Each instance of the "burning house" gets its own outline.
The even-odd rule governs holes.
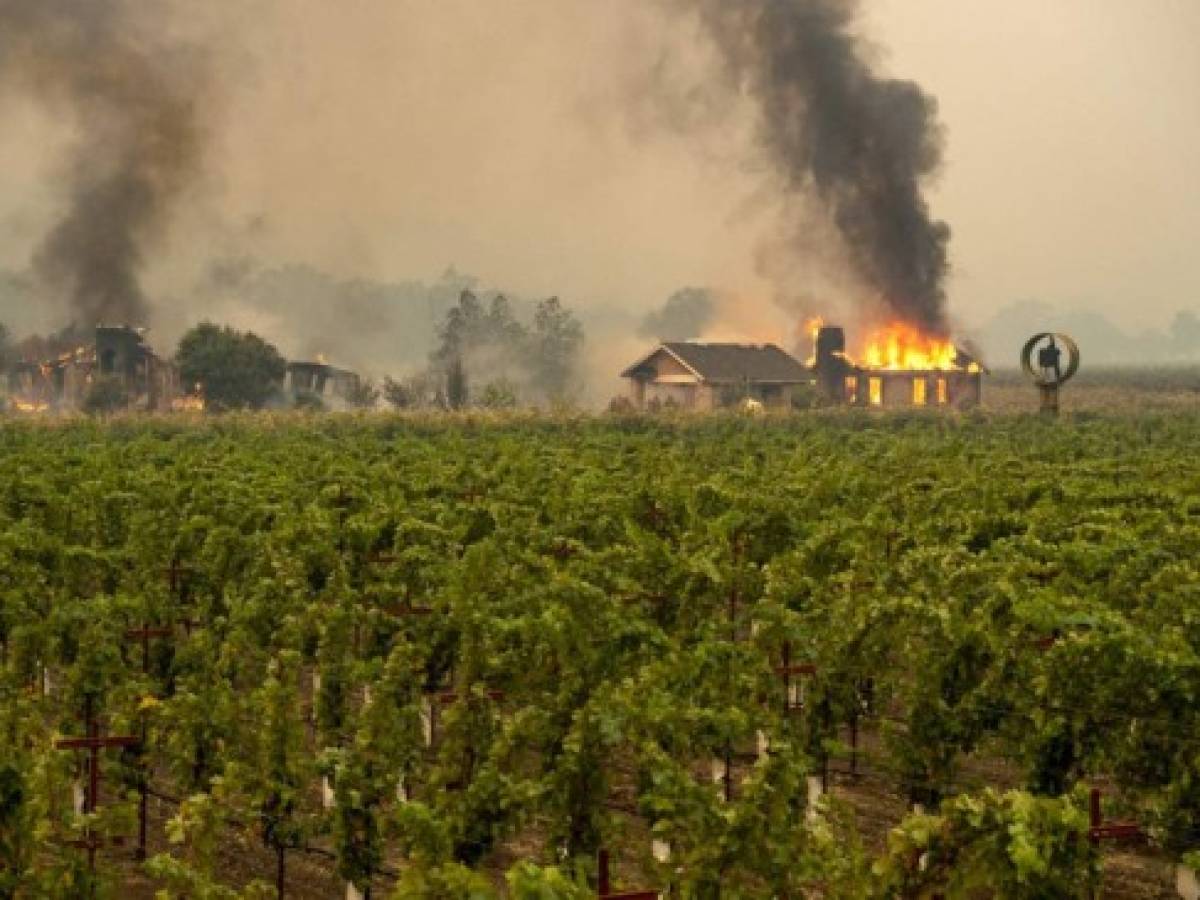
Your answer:
[[[10,405],[17,411],[30,412],[54,411],[71,412],[82,408],[90,390],[99,377],[115,378],[123,389],[131,408],[150,411],[171,409],[180,399],[178,372],[172,364],[158,356],[146,343],[143,330],[122,326],[96,326],[93,343],[81,345],[47,360],[18,362],[7,372],[7,387]]]
[[[287,364],[284,386],[284,394],[292,399],[307,397],[318,399],[324,403],[336,404],[349,402],[359,387],[360,379],[356,373],[330,365],[321,358],[316,361],[292,361]]]
[[[638,410],[661,405],[670,405],[689,410],[706,411],[730,406],[749,398],[766,406],[791,408],[793,387],[812,382],[812,373],[792,356],[773,344],[758,345],[682,342],[665,342],[621,374],[630,387],[630,400]]]
[[[962,408],[978,405],[982,399],[983,366],[948,340],[928,337],[905,325],[893,325],[869,340],[860,360],[856,361],[847,354],[845,333],[841,327],[814,325],[815,351],[811,366],[819,392],[827,402],[883,408],[941,407]]]
[[[666,405],[706,412],[750,399],[769,407],[790,407],[797,386],[815,387],[826,404],[894,409],[932,407],[960,409],[978,405],[982,399],[982,381],[985,370],[979,362],[946,339],[933,338],[905,325],[894,325],[869,339],[857,360],[848,353],[844,329],[816,323],[811,327],[816,350],[806,366],[777,346],[683,342],[665,342],[621,374],[629,382],[629,398],[638,410]]]

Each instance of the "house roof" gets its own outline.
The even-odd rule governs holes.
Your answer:
[[[286,367],[288,371],[305,371],[313,373],[321,372],[327,376],[342,377],[357,377],[355,373],[349,370],[336,367],[326,363],[315,361],[292,360],[287,362]]]
[[[763,383],[797,383],[811,380],[811,372],[792,356],[773,344],[753,345],[747,344],[680,342],[665,342],[622,373],[622,377],[637,377],[658,352],[667,352],[702,381],[713,383],[738,383],[746,380]]]

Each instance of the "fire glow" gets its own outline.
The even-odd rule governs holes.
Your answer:
[[[19,399],[12,401],[12,408],[19,413],[32,414],[39,414],[49,411],[49,404],[30,402]]]
[[[810,365],[819,391],[826,401],[864,407],[921,408],[929,406],[965,408],[981,403],[982,365],[940,334],[932,334],[908,323],[894,322],[869,333],[860,345],[862,349],[857,359],[846,351],[845,331],[840,327],[819,327],[814,344],[814,358]]]
[[[903,322],[894,322],[870,335],[865,342],[861,357],[861,365],[867,369],[890,371],[953,371],[964,367],[959,364],[960,352],[949,339],[924,334],[920,329]]]

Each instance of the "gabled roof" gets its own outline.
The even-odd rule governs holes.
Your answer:
[[[645,368],[652,358],[661,351],[667,352],[702,381],[712,383],[739,383],[745,381],[764,383],[798,383],[812,380],[811,372],[792,356],[773,344],[756,345],[721,343],[666,342],[622,373],[622,377],[633,377],[645,372]]]

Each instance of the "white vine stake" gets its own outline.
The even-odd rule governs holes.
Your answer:
[[[802,708],[804,704],[804,691],[802,681],[794,680],[789,682],[787,690],[787,700],[789,708],[796,709]]]
[[[668,842],[658,839],[653,839],[651,848],[653,857],[658,863],[663,864],[667,863],[670,859],[671,855],[671,850]]]
[[[810,822],[816,820],[819,814],[819,807],[820,801],[823,795],[823,789],[821,777],[816,776],[808,776],[806,780],[808,797],[807,806],[807,817]]]
[[[429,697],[425,697],[422,702],[421,715],[421,720],[424,739],[426,747],[431,747],[433,743],[433,708],[432,703]]]
[[[1200,900],[1200,880],[1196,871],[1185,865],[1179,863],[1176,867],[1176,889],[1179,896],[1185,900]]]
[[[711,773],[713,783],[720,788],[719,794],[719,798],[723,803],[726,798],[724,783],[726,778],[729,773],[729,768],[724,760],[715,756],[711,762]]]
[[[726,774],[726,769],[724,760],[718,757],[713,757],[711,761],[711,773],[713,782],[719,784],[723,782]]]
[[[399,803],[405,804],[409,802],[409,793],[403,776],[400,776],[397,781],[396,798]]]
[[[756,753],[759,761],[765,760],[769,753],[769,740],[766,734],[763,730],[756,731]]]
[[[82,815],[84,811],[85,801],[86,795],[82,781],[77,780],[72,783],[72,790],[73,810],[76,815]]]
[[[327,810],[334,808],[335,798],[335,792],[329,781],[328,776],[322,776],[322,796],[323,808]]]
[[[363,895],[352,882],[347,882],[345,900],[363,900]]]

